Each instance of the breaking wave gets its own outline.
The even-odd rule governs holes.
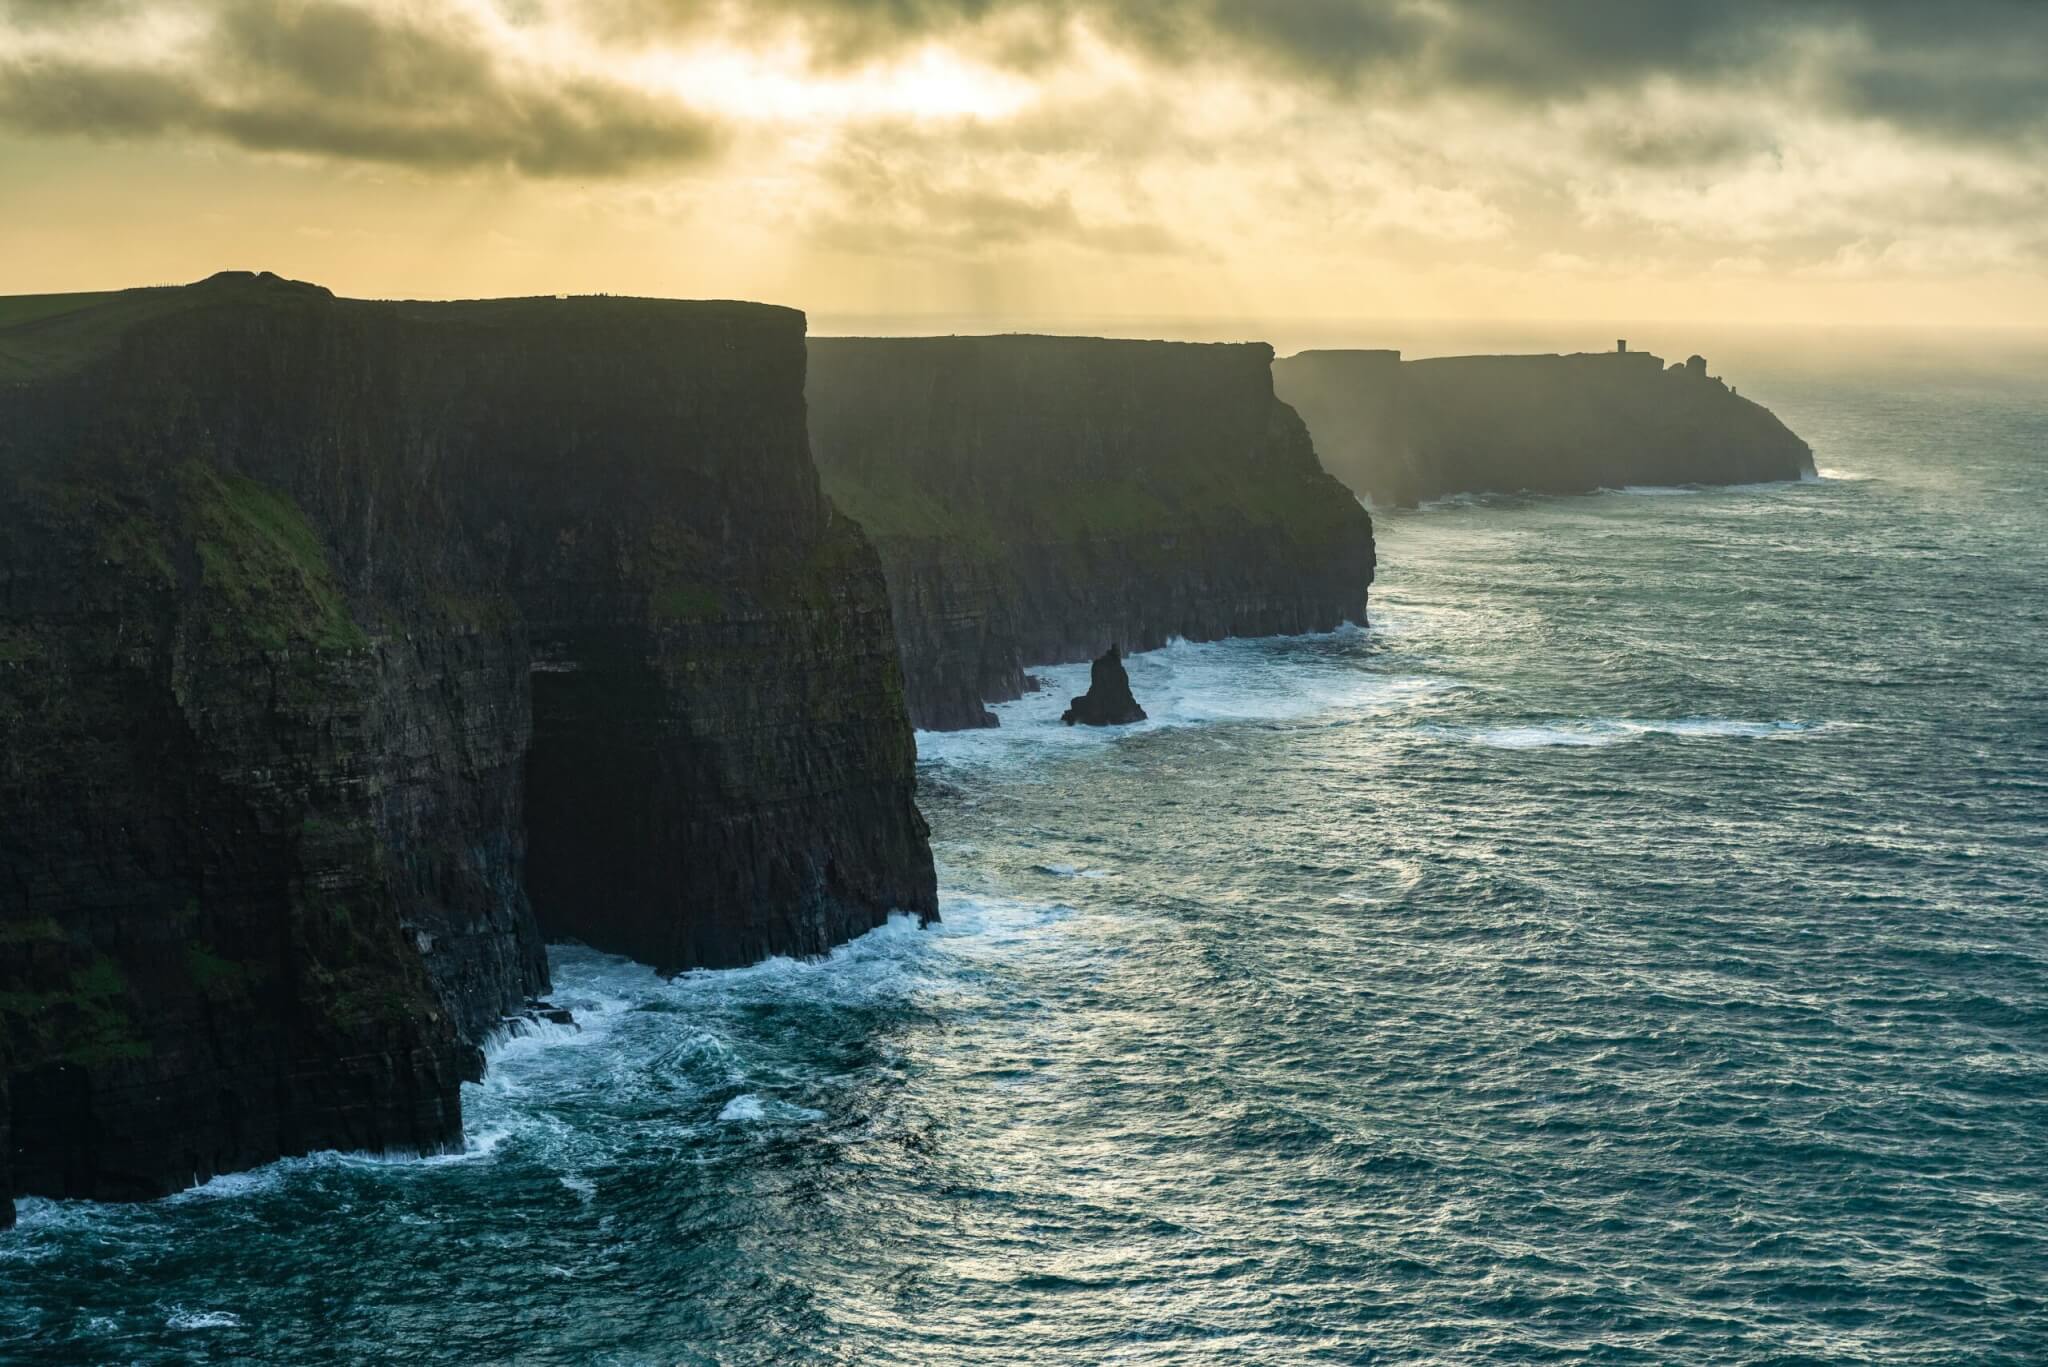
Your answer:
[[[1304,639],[1173,645],[1128,661],[1147,724],[1101,732],[1057,723],[1087,666],[1047,669],[1048,691],[1000,707],[1000,731],[917,736],[945,919],[925,930],[903,916],[825,957],[673,978],[573,944],[554,947],[552,997],[578,1024],[510,1026],[490,1043],[485,1080],[466,1089],[463,1151],[426,1158],[327,1155],[287,1161],[141,1206],[29,1201],[0,1245],[0,1359],[25,1362],[385,1361],[399,1342],[421,1366],[482,1361],[985,1364],[1632,1359],[1681,1362],[2048,1361],[2037,1270],[2048,1263],[2038,1190],[2048,973],[2041,791],[2048,639],[2019,620],[2048,576],[2041,467],[2025,432],[1996,441],[1960,409],[1927,426],[1976,461],[1924,475],[1941,452],[1872,450],[1860,411],[1809,437],[1878,474],[1782,496],[1505,500],[1446,517],[1384,517],[1375,628]]]
[[[1757,722],[1701,718],[1655,721],[1616,718],[1465,729],[1438,729],[1431,734],[1501,749],[1524,749],[1554,747],[1598,748],[1661,736],[1688,739],[1768,739],[1805,735],[1825,728],[1824,724],[1804,721]]]

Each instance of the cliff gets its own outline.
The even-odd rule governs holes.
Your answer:
[[[812,340],[808,390],[813,447],[827,492],[868,530],[881,554],[902,651],[911,714],[917,726],[949,729],[994,723],[982,703],[1020,696],[1025,665],[1090,660],[1112,645],[1151,650],[1176,637],[1199,640],[1325,630],[1363,618],[1375,560],[1369,515],[1321,466],[1300,418],[1273,394],[1270,347],[1000,335],[996,337]]]
[[[0,1130],[12,1125],[11,1192],[145,1198],[221,1172],[320,1148],[431,1150],[460,1142],[459,1081],[477,1074],[481,1038],[547,984],[542,938],[570,935],[670,970],[822,950],[903,909],[931,915],[936,899],[880,565],[864,536],[820,494],[805,437],[803,316],[757,305],[609,299],[413,304],[353,302],[271,277],[228,275],[185,289],[136,291],[0,310],[0,1051]]]
[[[1388,351],[1310,351],[1279,361],[1274,368],[1277,391],[1303,414],[1332,473],[1382,505],[1405,506],[1449,494],[1480,491],[1572,493],[1628,485],[1721,484],[1793,479],[1813,473],[1811,450],[1769,411],[1708,374],[1700,357],[1666,368],[1658,356],[1642,352],[1436,358],[1407,362]]]

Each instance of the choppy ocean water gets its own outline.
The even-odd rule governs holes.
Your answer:
[[[504,1043],[468,1104],[468,1151],[429,1161],[329,1156],[283,1163],[143,1207],[29,1201],[0,1247],[0,1361],[529,1363],[2039,1362],[2048,1359],[2048,403],[2036,384],[1933,371],[1866,381],[1793,374],[1765,398],[1815,445],[1824,479],[1802,485],[1461,501],[1383,518],[1374,628],[1307,639],[1174,647],[1130,662],[1150,723],[1116,735],[1065,730],[1054,719],[1086,668],[1051,670],[1052,690],[1004,708],[1001,731],[919,739],[947,920],[927,933],[897,922],[829,958],[663,981],[630,964],[572,948],[556,953],[557,996],[584,1024]]]

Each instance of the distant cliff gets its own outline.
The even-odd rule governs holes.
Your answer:
[[[0,304],[0,1059],[0,1135],[12,1124],[12,1192],[117,1198],[153,1196],[216,1173],[322,1147],[434,1149],[459,1142],[459,1080],[475,1074],[480,1039],[547,983],[542,937],[572,936],[671,970],[822,950],[902,910],[932,914],[936,898],[884,582],[871,545],[820,493],[806,445],[803,316],[758,305],[549,298],[437,305],[362,303],[270,277],[227,275],[191,288]]]
[[[1270,347],[1020,336],[811,340],[809,393],[812,442],[827,492],[866,528],[882,555],[903,656],[911,713],[918,726],[949,729],[993,723],[982,703],[1020,696],[1026,665],[1094,659],[1110,646],[1144,651],[1181,636],[1192,640],[1324,630],[1363,618],[1375,560],[1369,515],[1322,467],[1300,418],[1273,394]]]
[[[1659,357],[1641,352],[1435,358],[1405,363],[1390,351],[1308,351],[1275,363],[1278,393],[1302,413],[1330,470],[1381,505],[1404,506],[1453,493],[1488,491],[1580,492],[1629,485],[1745,483],[1798,478],[1813,471],[1811,450],[1766,408],[1741,397],[1707,371],[1701,357],[1667,369]]]

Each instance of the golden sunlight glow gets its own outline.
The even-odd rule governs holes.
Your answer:
[[[1747,71],[1669,61],[1650,18],[1623,37],[1645,46],[1639,70],[1589,62],[1546,41],[1502,83],[1498,37],[1556,22],[1451,0],[1416,7],[1430,38],[1406,60],[1372,65],[1396,31],[1347,26],[1374,7],[1318,0],[1152,11],[1082,0],[1051,8],[994,0],[882,5],[840,0],[439,0],[163,0],[147,7],[0,8],[0,294],[192,279],[227,266],[269,268],[354,293],[432,295],[606,290],[770,298],[827,313],[1103,314],[1258,317],[1667,318],[1844,323],[2030,324],[2048,316],[2048,174],[2035,125],[1995,102],[1930,104],[1885,73],[1910,57],[1847,30],[1787,26]],[[1974,48],[1986,77],[2027,93],[2027,65],[1991,40]]]
[[[624,70],[638,83],[732,119],[747,122],[847,121],[888,117],[998,119],[1017,113],[1035,99],[1034,87],[1014,76],[966,60],[933,44],[905,56],[843,72],[818,73],[805,49],[793,43],[758,51],[721,43],[680,51],[660,50],[637,57]]]

